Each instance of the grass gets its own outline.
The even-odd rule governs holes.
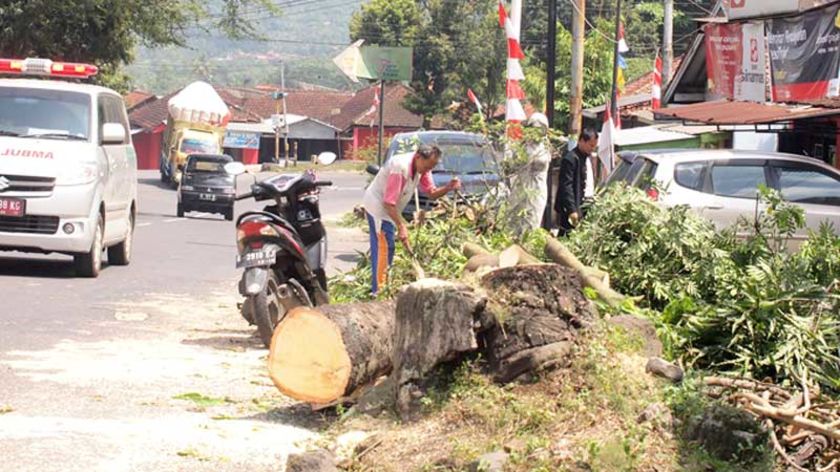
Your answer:
[[[181,394],[173,397],[172,398],[176,400],[192,401],[196,406],[203,408],[223,405],[225,404],[236,403],[228,397],[218,398],[209,397],[199,393],[193,392]]]
[[[672,386],[644,372],[647,358],[642,355],[643,340],[622,329],[599,324],[581,343],[569,368],[534,377],[528,384],[497,385],[481,373],[481,360],[473,360],[438,376],[436,388],[432,388],[424,399],[425,418],[417,423],[401,424],[392,417],[380,418],[352,417],[333,426],[337,430],[359,429],[384,431],[385,442],[365,456],[352,470],[403,471],[463,471],[482,454],[505,449],[510,455],[509,471],[597,471],[674,470],[702,471],[711,470],[773,470],[766,462],[752,468],[715,459],[704,452],[699,446],[682,441],[681,436],[664,421],[638,422],[639,414],[652,404],[661,404],[680,420],[701,413],[708,402],[700,387],[699,377],[689,377],[682,385]]]
[[[194,448],[188,446],[188,448],[177,452],[176,454],[180,457],[188,458],[192,458],[196,459],[201,462],[206,462],[212,459],[208,456],[204,455]]]

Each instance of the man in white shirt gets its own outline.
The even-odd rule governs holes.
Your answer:
[[[372,264],[372,294],[376,295],[387,280],[387,271],[393,260],[395,245],[395,236],[410,250],[407,225],[401,214],[417,188],[432,199],[440,198],[451,191],[461,189],[460,180],[456,177],[443,187],[436,188],[430,172],[438,165],[442,152],[437,146],[421,145],[415,153],[408,153],[393,156],[381,169],[367,189],[364,196],[363,205],[366,211],[370,232],[371,260]]]

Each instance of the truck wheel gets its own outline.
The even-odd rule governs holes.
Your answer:
[[[132,213],[129,217],[127,233],[125,239],[120,243],[114,246],[108,248],[108,261],[110,265],[121,266],[129,265],[131,256],[134,228],[134,216]]]
[[[279,283],[277,278],[273,271],[269,275],[269,279],[265,290],[258,294],[247,299],[246,303],[250,304],[250,312],[258,329],[260,337],[266,348],[270,347],[271,341],[275,327],[282,321],[286,314],[286,309],[278,298],[278,287]]]
[[[100,273],[102,264],[104,224],[102,216],[99,214],[96,228],[94,233],[94,237],[90,251],[83,254],[74,255],[74,263],[76,274],[81,277],[96,278]]]
[[[177,212],[176,210],[177,217],[182,218],[183,218],[185,213],[184,209],[183,204],[179,203],[177,205]]]

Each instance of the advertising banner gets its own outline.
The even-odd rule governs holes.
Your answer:
[[[728,20],[768,16],[788,13],[792,13],[800,11],[800,0],[725,0],[724,4]]]
[[[773,100],[781,102],[815,99],[838,95],[838,72],[840,68],[840,5],[834,5],[793,17],[768,20],[768,41],[771,59]]]
[[[735,79],[740,73],[741,65],[743,36],[741,23],[729,23],[727,24],[709,24],[704,27],[705,38],[707,80],[707,100],[716,100],[726,98],[733,98],[735,89]]]
[[[741,59],[739,74],[735,77],[734,98],[737,100],[759,102],[765,102],[767,97],[766,88],[766,65],[765,28],[764,21],[745,23],[742,26]]]
[[[234,149],[254,149],[258,150],[260,147],[260,134],[258,133],[237,132],[228,130],[225,136],[223,147]]]

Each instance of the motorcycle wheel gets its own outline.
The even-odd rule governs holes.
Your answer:
[[[265,290],[258,294],[247,299],[251,306],[251,314],[258,329],[260,337],[266,348],[270,347],[271,341],[275,327],[280,323],[285,316],[287,311],[278,298],[278,287],[280,284],[275,274],[270,271],[268,282]]]

